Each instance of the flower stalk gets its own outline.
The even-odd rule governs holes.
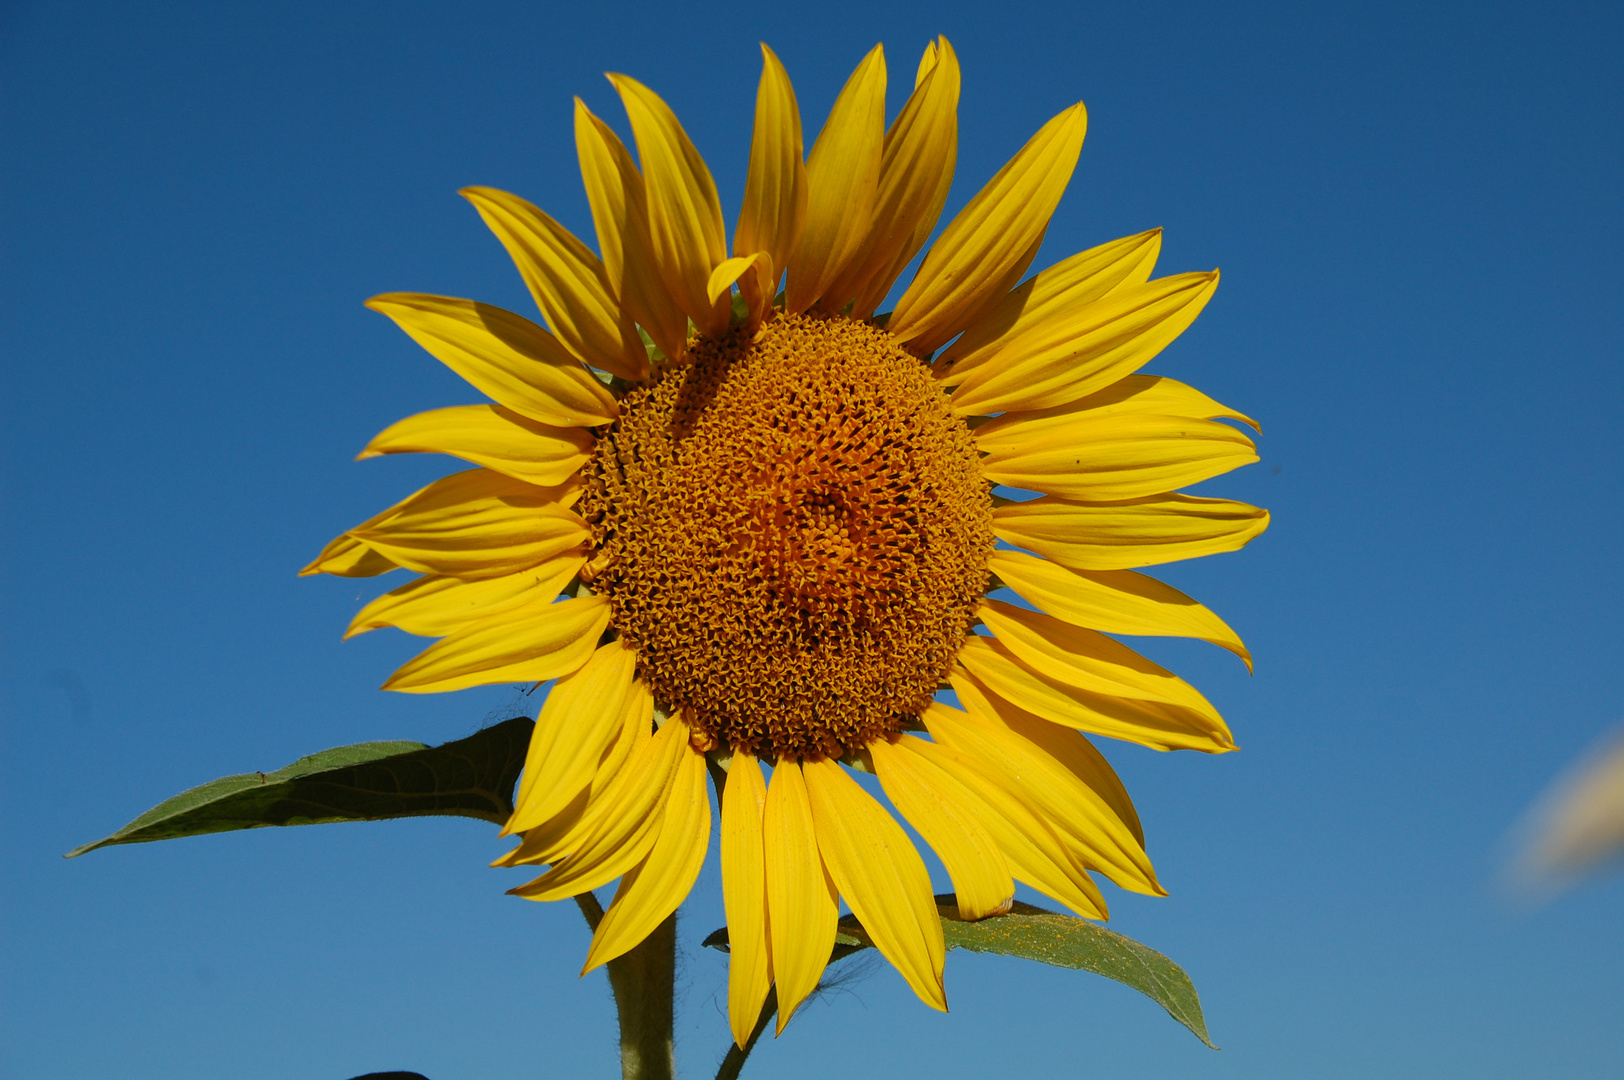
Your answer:
[[[619,1019],[622,1080],[674,1080],[674,992],[676,945],[676,914],[666,918],[642,943],[606,965]],[[594,895],[588,892],[575,898],[590,927],[595,931],[604,911]]]

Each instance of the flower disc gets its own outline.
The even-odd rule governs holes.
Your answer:
[[[743,329],[692,344],[688,359],[623,397],[620,417],[599,439],[578,509],[591,525],[595,549],[589,586],[612,601],[614,626],[639,656],[639,670],[661,702],[678,709],[700,735],[768,758],[840,757],[908,724],[929,703],[974,621],[993,544],[989,490],[968,431],[925,366],[876,327],[847,319],[789,315],[771,319],[752,337]]]

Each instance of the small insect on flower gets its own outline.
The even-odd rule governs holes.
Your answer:
[[[549,328],[477,301],[399,292],[368,301],[491,400],[418,414],[385,429],[360,456],[439,451],[472,463],[335,538],[304,571],[362,578],[401,568],[421,575],[361,608],[348,633],[389,626],[440,640],[395,673],[386,687],[416,693],[556,680],[542,704],[507,832],[520,841],[498,864],[549,867],[516,895],[554,901],[620,881],[590,946],[588,970],[630,951],[682,903],[700,871],[711,828],[706,755],[719,768],[723,889],[730,937],[730,1022],[742,1046],[775,982],[780,1030],[818,983],[832,950],[842,900],[924,1002],[944,1010],[944,939],[926,867],[896,818],[847,771],[858,765],[943,861],[965,920],[1006,912],[1020,881],[1088,918],[1107,916],[1095,872],[1133,892],[1162,895],[1130,797],[1086,733],[1166,749],[1233,750],[1227,725],[1199,691],[1107,634],[1205,638],[1251,662],[1238,636],[1209,609],[1135,569],[1240,548],[1268,525],[1263,509],[1175,491],[1258,459],[1243,416],[1179,381],[1138,373],[1199,314],[1217,286],[1217,272],[1153,277],[1159,229],[1105,243],[1024,279],[1081,151],[1087,114],[1076,104],[1047,122],[938,235],[892,312],[874,312],[938,225],[955,163],[960,70],[953,49],[944,38],[927,47],[905,105],[886,129],[884,52],[876,46],[847,81],[807,157],[791,81],[766,47],[744,198],[730,246],[713,178],[673,113],[653,91],[627,76],[609,75],[628,112],[638,157],[577,99],[575,136],[598,252],[521,197],[484,187],[463,192],[510,254]],[[995,485],[1038,497],[995,498]]]

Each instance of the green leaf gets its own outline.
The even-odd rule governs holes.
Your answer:
[[[1127,985],[1151,998],[1211,1048],[1217,1049],[1208,1035],[1197,992],[1187,974],[1168,957],[1133,940],[1078,917],[1057,913],[1016,901],[1010,913],[973,922],[960,920],[954,894],[936,896],[947,948],[1018,957],[1056,966],[1093,972]],[[860,926],[842,919],[842,926],[867,939]]]
[[[1060,967],[1093,972],[1136,989],[1161,1005],[1171,1016],[1213,1049],[1195,988],[1184,970],[1164,955],[1126,937],[1083,919],[1016,902],[1009,913],[973,922],[960,919],[954,894],[943,894],[935,897],[947,948],[1018,957]],[[853,915],[842,917],[831,963],[873,945],[871,939]],[[727,951],[727,933],[725,928],[712,933],[702,944]]]
[[[1186,972],[1168,957],[1134,940],[1083,919],[1016,902],[1009,914],[973,922],[959,920],[955,896],[948,894],[936,896],[947,948],[1020,957],[1060,967],[1093,972],[1127,985],[1151,998],[1210,1048],[1217,1049],[1208,1034],[1197,992]]]
[[[188,790],[156,806],[106,838],[74,849],[66,857],[74,857],[101,847],[252,828],[437,815],[473,817],[501,825],[513,813],[512,792],[523,765],[533,721],[520,717],[486,728],[469,737],[433,747],[410,741],[374,742],[336,748],[310,755],[274,772],[227,776]]]

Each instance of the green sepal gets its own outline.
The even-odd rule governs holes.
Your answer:
[[[417,816],[465,816],[501,825],[513,814],[512,792],[524,763],[533,721],[520,716],[485,729],[469,737],[433,747],[410,741],[372,742],[336,748],[310,755],[274,772],[228,776],[191,789],[162,802],[106,838],[76,848],[65,856],[71,858],[102,847],[261,827],[378,820]]]
[[[834,963],[870,946],[866,938],[862,938],[842,927],[837,932],[829,963]],[[727,927],[723,927],[713,932],[703,940],[702,946],[713,948],[725,953],[731,952]]]

